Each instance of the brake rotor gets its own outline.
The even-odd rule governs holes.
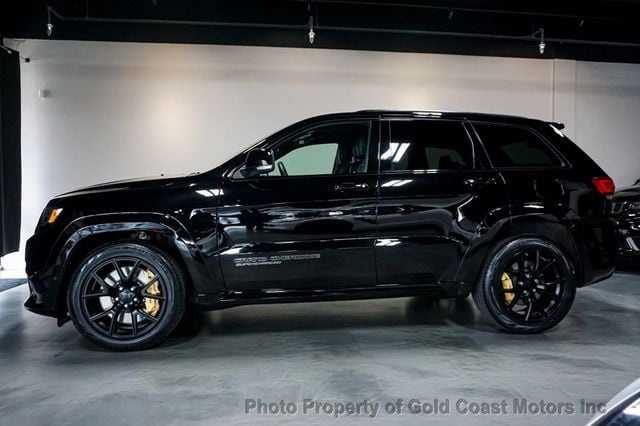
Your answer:
[[[504,290],[513,290],[514,288],[513,282],[512,282],[511,278],[507,272],[503,272],[501,278],[501,284]],[[505,292],[504,294],[504,298],[506,303],[509,304],[512,302],[515,297],[515,293],[509,292]]]
[[[158,312],[160,308],[160,302],[156,299],[148,298],[144,298],[144,310],[150,315],[155,317]],[[157,280],[145,291],[151,295],[159,295],[160,293],[159,283]],[[147,279],[147,283],[156,276],[151,271],[147,270],[146,273]]]

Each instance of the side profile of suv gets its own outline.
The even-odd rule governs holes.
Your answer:
[[[562,125],[524,118],[472,113],[371,111],[318,116],[289,126],[208,172],[180,177],[116,182],[94,186],[56,197],[47,204],[33,237],[28,241],[26,259],[31,295],[24,305],[31,311],[57,317],[60,325],[70,318],[82,335],[97,344],[114,349],[140,349],[158,344],[172,332],[190,306],[217,309],[246,304],[393,297],[427,294],[447,298],[463,298],[471,294],[479,308],[501,328],[518,333],[538,333],[557,325],[570,310],[576,289],[611,276],[616,246],[614,222],[608,215],[614,184],[601,168],[560,132]]]

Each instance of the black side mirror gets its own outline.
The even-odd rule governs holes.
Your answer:
[[[274,170],[274,165],[275,163],[273,151],[265,149],[254,149],[247,154],[245,165],[240,171],[244,177],[249,178],[268,173]]]

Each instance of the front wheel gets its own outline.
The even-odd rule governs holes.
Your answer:
[[[512,332],[523,333],[539,333],[555,326],[568,314],[574,300],[576,288],[574,275],[569,261],[560,249],[550,242],[536,238],[522,238],[511,242],[493,252],[487,262],[480,280],[473,289],[474,301],[481,311],[491,318],[502,328]]]
[[[184,277],[180,268],[171,257],[154,248],[132,243],[121,243],[102,247],[88,256],[80,265],[70,285],[68,293],[68,305],[71,318],[78,331],[87,339],[98,345],[109,349],[124,350],[142,349],[157,345],[167,337],[181,320],[185,309],[185,292]]]

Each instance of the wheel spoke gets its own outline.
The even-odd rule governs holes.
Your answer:
[[[114,309],[114,314],[111,321],[109,329],[109,335],[112,337],[117,330],[118,317],[119,318],[122,311],[122,309],[117,307],[115,308]]]
[[[114,289],[112,287],[108,285],[105,281],[94,272],[91,275],[94,280],[98,283],[98,285],[102,287],[109,292],[110,292]]]
[[[141,292],[142,294],[146,293],[146,289],[147,290],[160,278],[159,275],[155,275],[153,278],[142,287]]]
[[[518,300],[520,300],[520,293],[518,292],[514,298],[508,304],[506,308],[509,310],[512,310],[515,305],[517,304]]]
[[[144,298],[159,300],[165,301],[165,297],[160,295],[155,295],[144,292],[142,294],[141,292],[141,297]]]
[[[119,277],[120,284],[126,282],[126,279],[121,269],[118,265],[115,259],[111,261],[111,262],[113,266],[116,270]]]
[[[90,322],[94,322],[109,315],[109,314],[113,312],[113,308],[111,308],[104,311],[89,318]]]
[[[143,310],[142,309],[138,309],[136,312],[140,314],[143,317],[153,322],[156,322],[157,320],[158,319],[154,317]]]
[[[538,289],[539,292],[546,295],[552,299],[554,301],[555,301],[560,297],[554,293],[553,293],[546,289]]]
[[[536,250],[534,265],[532,272],[534,273],[538,271],[540,264],[540,249]]]
[[[85,299],[88,299],[102,297],[108,297],[110,296],[109,293],[101,292],[100,293],[96,293],[86,294],[82,296],[84,300]]]
[[[560,277],[553,281],[548,283],[545,283],[545,286],[548,287],[556,286],[566,281],[566,278],[564,278]]]
[[[138,327],[137,312],[131,312],[132,323],[132,327],[133,337],[136,337],[138,333]]]
[[[556,260],[555,258],[552,258],[538,271],[538,276],[541,276],[547,269],[555,264]]]
[[[543,316],[545,318],[549,317],[548,316],[548,315],[543,307],[540,306],[539,301],[538,299],[534,298],[532,299],[533,303],[533,304],[537,312]]]
[[[519,253],[517,256],[517,262],[519,274],[524,272],[524,253]]]
[[[530,298],[528,301],[527,308],[525,316],[525,322],[528,322],[530,318],[533,308],[533,303],[532,305]]]
[[[127,278],[127,280],[128,284],[132,284],[136,282],[137,280],[137,275],[136,273],[140,265],[140,260],[136,260],[136,261],[131,270]]]

